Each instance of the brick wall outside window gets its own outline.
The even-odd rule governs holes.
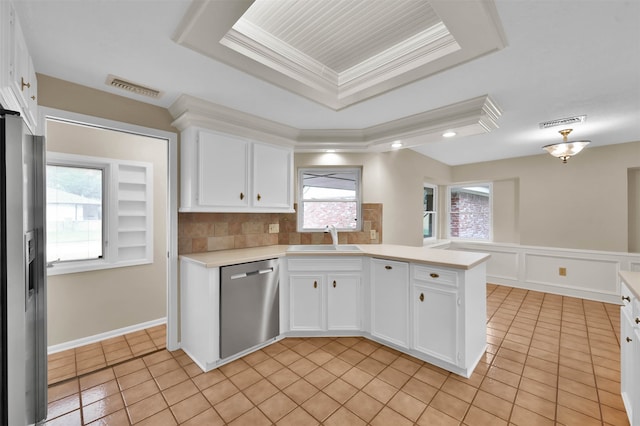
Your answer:
[[[487,196],[471,193],[459,191],[452,191],[451,195],[450,218],[450,236],[454,238],[458,238],[490,240],[490,223],[491,213],[490,198]]]

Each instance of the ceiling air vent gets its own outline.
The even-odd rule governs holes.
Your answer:
[[[150,97],[154,98],[158,98],[163,94],[159,90],[147,87],[134,83],[125,80],[118,77],[112,75],[108,75],[107,80],[107,84],[111,86],[141,95]]]
[[[539,127],[542,129],[559,126],[564,126],[584,123],[586,120],[586,115],[580,115],[582,116],[577,116],[553,120],[539,123]]]

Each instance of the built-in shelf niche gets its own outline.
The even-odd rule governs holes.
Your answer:
[[[117,168],[118,177],[117,182],[117,215],[118,231],[117,246],[118,258],[122,261],[132,261],[138,259],[151,258],[153,246],[152,239],[152,187],[151,164],[134,165],[130,164],[119,164]]]

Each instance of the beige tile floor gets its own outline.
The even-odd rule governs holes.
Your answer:
[[[619,393],[619,306],[493,285],[487,285],[488,350],[470,379],[466,379],[362,338],[288,338],[205,374],[181,351],[169,352],[163,349],[52,385],[49,389],[49,417],[46,425],[176,425],[316,425],[459,425],[577,425],[628,425]]]
[[[121,363],[127,360],[157,351],[166,347],[166,325],[160,325],[87,345],[55,353],[48,356],[48,381],[49,385],[57,383]]]

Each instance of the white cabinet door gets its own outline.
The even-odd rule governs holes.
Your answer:
[[[257,208],[275,208],[290,209],[292,206],[292,164],[293,154],[291,150],[262,144],[253,144],[253,167],[254,175],[253,180],[252,205]]]
[[[20,23],[11,2],[0,2],[0,51],[0,100],[5,108],[20,111],[31,131],[36,132],[37,120],[37,80],[31,57],[30,57]]]
[[[291,330],[311,330],[318,331],[323,329],[323,306],[322,302],[323,280],[323,275],[292,274],[289,281],[290,285],[290,314]]]
[[[409,313],[409,267],[408,263],[376,259],[372,259],[371,286],[372,299],[371,310],[372,314],[371,321],[371,333],[375,336],[403,347],[408,347]]]
[[[220,134],[199,131],[197,157],[198,165],[198,205],[206,207],[247,207],[249,203],[248,184],[248,173],[249,143],[243,140]]]
[[[412,297],[414,309],[414,345],[416,350],[454,364],[458,364],[457,356],[458,348],[458,308],[457,301],[458,295],[456,289],[444,289],[414,284]]]
[[[330,330],[360,330],[360,284],[361,278],[359,274],[333,274],[327,276],[327,328]]]
[[[635,370],[640,370],[635,364],[637,360],[633,358],[640,356],[640,353],[636,353],[636,338],[633,327],[633,321],[629,307],[622,307],[620,317],[621,359],[621,392],[625,407],[630,419],[634,417],[640,417],[640,413],[636,413],[638,404],[637,400],[640,396],[637,391],[640,385],[637,381],[636,376],[640,376]]]

